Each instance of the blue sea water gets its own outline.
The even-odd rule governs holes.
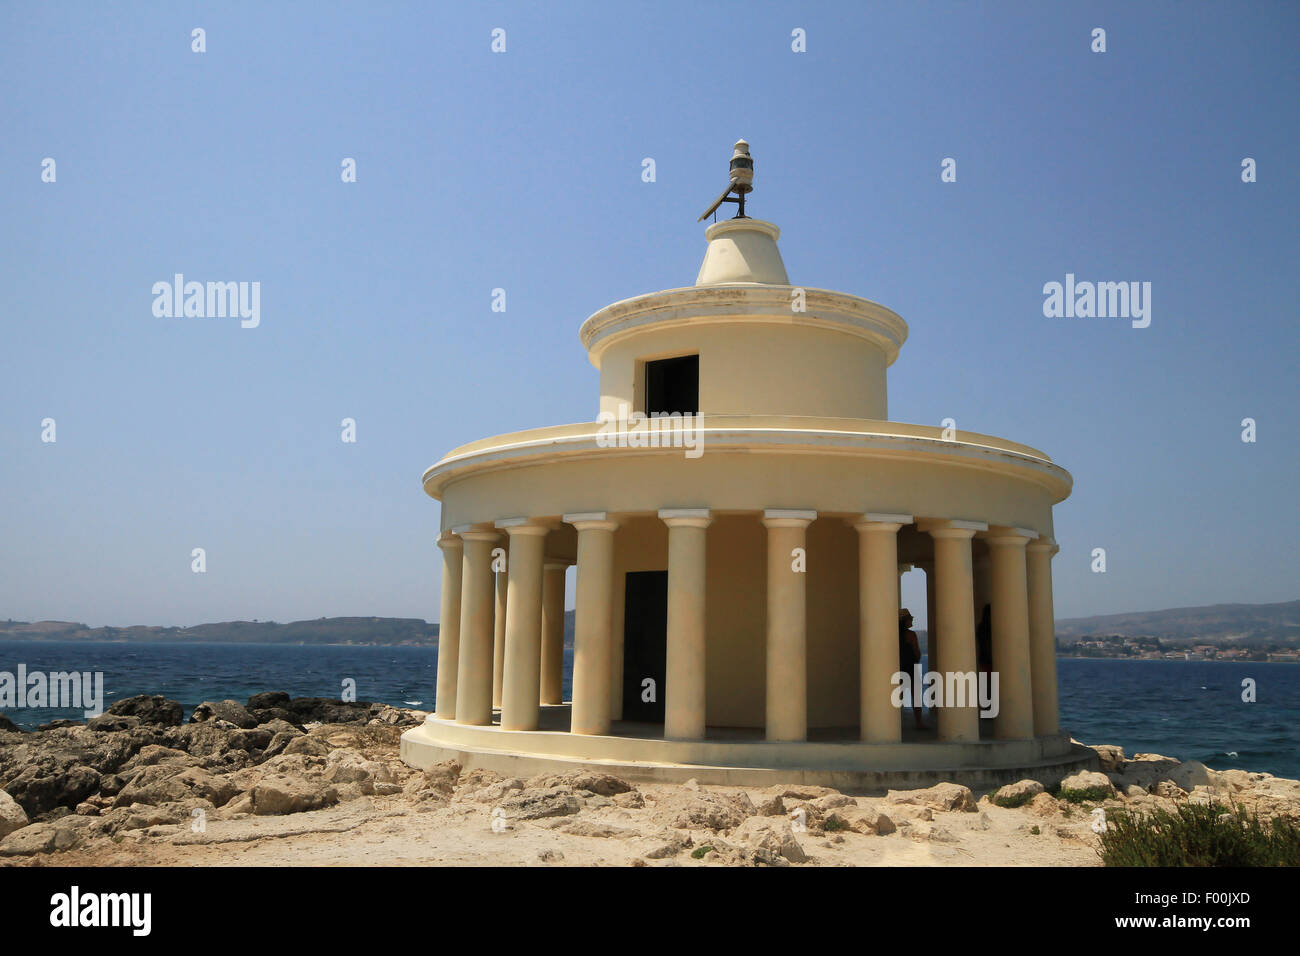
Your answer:
[[[1083,742],[1120,744],[1128,754],[1148,752],[1201,761],[1217,769],[1240,768],[1300,779],[1300,664],[1062,659],[1058,664],[1062,726]],[[196,644],[152,644],[0,641],[0,671],[14,673],[21,662],[30,671],[103,671],[105,707],[115,700],[141,693],[162,694],[183,703],[187,714],[201,701],[232,698],[242,702],[257,691],[282,690],[294,696],[339,697],[346,678],[355,681],[356,698],[432,710],[436,673],[436,647],[410,647]],[[6,708],[1,712],[27,730],[56,718],[84,718],[75,710]],[[1242,702],[1242,680],[1255,680],[1257,702]],[[566,675],[571,672],[571,649],[566,650]]]

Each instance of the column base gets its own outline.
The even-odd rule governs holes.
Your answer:
[[[1029,776],[1050,787],[1071,773],[1100,766],[1094,750],[1072,743],[1067,734],[1017,741],[865,743],[844,738],[793,743],[763,741],[753,732],[713,728],[711,739],[696,741],[664,740],[657,725],[616,723],[620,735],[573,735],[560,728],[523,732],[457,724],[430,717],[422,726],[406,731],[401,738],[401,759],[420,770],[447,760],[456,760],[466,769],[481,767],[516,777],[585,769],[609,773],[638,782],[683,782],[694,777],[698,782],[742,786],[764,786],[785,782],[834,787],[842,791],[867,794],[950,781],[985,791]],[[542,728],[564,727],[568,707],[544,707]]]

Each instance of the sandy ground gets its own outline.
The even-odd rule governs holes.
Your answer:
[[[693,859],[693,849],[727,839],[726,832],[688,830],[690,844],[666,859],[645,858],[660,842],[652,808],[681,787],[641,785],[648,810],[615,808],[585,809],[574,816],[517,822],[494,832],[491,805],[459,800],[442,807],[411,807],[403,796],[363,797],[325,809],[282,816],[210,820],[204,833],[193,833],[189,824],[157,826],[63,852],[4,861],[11,864],[50,866],[147,866],[362,865],[397,866],[460,865],[474,866],[599,865],[736,865],[734,860]],[[857,805],[882,809],[900,823],[900,829],[887,835],[846,832],[793,834],[809,859],[803,866],[1099,866],[1086,815],[1038,817],[1028,808],[1004,809],[982,800],[976,812],[932,811],[932,821],[909,821],[907,812],[880,799],[859,798]],[[555,828],[576,820],[599,822],[625,832],[615,836],[580,836]],[[734,788],[701,787],[701,791],[739,792]],[[756,804],[765,796],[765,791],[748,791]]]

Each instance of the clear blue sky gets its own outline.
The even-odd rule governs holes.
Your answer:
[[[576,337],[582,319],[617,298],[692,283],[705,245],[696,217],[723,185],[732,142],[749,139],[758,171],[750,214],[777,222],[792,282],[862,294],[901,313],[912,333],[890,375],[891,418],[988,432],[1041,447],[1075,475],[1075,493],[1056,509],[1058,616],[1296,597],[1298,215],[1296,3],[554,4],[7,4],[0,12],[0,617],[164,624],[356,614],[437,617],[439,506],[421,492],[420,473],[457,443],[516,429],[594,419],[599,382]],[[1070,272],[1082,279],[1151,281],[1152,325],[1139,331],[1120,319],[1045,319],[1042,286]],[[243,330],[236,319],[155,318],[151,286],[179,271],[191,279],[261,281],[261,327]],[[1108,573],[1089,572],[1092,548],[1108,549]],[[940,183],[942,158],[957,158],[958,182]],[[1258,183],[1241,183],[1241,158],[1257,159]],[[191,573],[191,548],[206,548],[208,573]],[[358,183],[340,182],[342,158],[357,159]],[[340,442],[342,418],[357,419],[358,443]],[[1107,53],[1090,52],[1090,31],[1107,29]],[[1258,443],[1239,440],[1245,416],[1258,421]],[[191,28],[205,28],[207,53],[191,53]],[[489,310],[494,287],[507,289],[507,313]],[[506,29],[507,53],[489,51],[494,27]],[[57,420],[57,443],[41,443],[43,418]],[[807,30],[807,53],[791,52],[792,29]],[[642,158],[656,159],[657,182],[641,182]],[[56,159],[57,183],[41,182],[43,158]]]

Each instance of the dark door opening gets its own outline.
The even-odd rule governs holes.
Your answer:
[[[646,414],[665,413],[699,414],[699,355],[691,355],[645,362],[645,376]]]
[[[668,575],[667,570],[626,573],[623,674],[623,720],[663,724],[664,719],[664,698],[666,674],[666,638]],[[654,681],[652,685],[646,686],[646,680]],[[642,699],[652,695],[652,700]]]

